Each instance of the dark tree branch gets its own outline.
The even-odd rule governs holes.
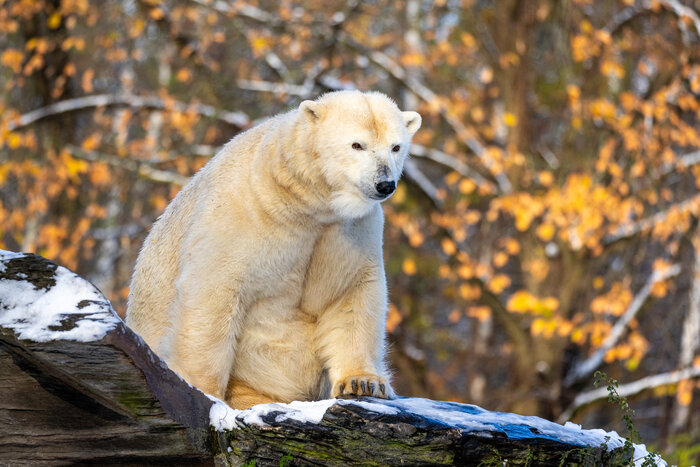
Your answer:
[[[234,112],[223,110],[204,104],[189,104],[177,101],[166,101],[158,97],[144,97],[127,94],[99,94],[64,100],[29,112],[22,115],[17,119],[8,123],[8,130],[13,131],[30,125],[42,119],[68,112],[93,108],[111,106],[125,106],[133,108],[145,108],[163,110],[174,110],[180,112],[188,112],[219,120],[239,128],[247,128],[251,122],[249,117],[244,112]]]

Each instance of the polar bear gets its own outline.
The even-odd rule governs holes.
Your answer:
[[[231,140],[177,195],[151,229],[140,252],[130,286],[126,321],[183,379],[236,408],[246,408],[259,403],[312,400],[343,395],[369,395],[393,399],[385,357],[386,280],[382,256],[383,213],[379,204],[391,195],[402,172],[412,136],[422,123],[419,113],[401,110],[386,96],[377,92],[342,91],[325,94],[314,101],[303,101],[296,110],[271,118]]]

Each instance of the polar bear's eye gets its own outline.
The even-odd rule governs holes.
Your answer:
[[[400,145],[396,145],[392,147],[392,152],[399,152],[400,149]]]
[[[356,142],[352,144],[352,148],[356,150],[362,150],[363,148],[361,144]]]

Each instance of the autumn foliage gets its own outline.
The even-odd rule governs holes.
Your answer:
[[[671,449],[677,432],[700,439],[699,403],[700,337],[700,4],[697,0],[445,1],[174,1],[0,0],[0,248],[37,252],[92,279],[123,312],[131,268],[147,230],[182,185],[231,137],[266,117],[330,90],[350,88],[383,90],[404,108],[418,110],[424,117],[403,181],[386,206],[386,259],[392,298],[388,318],[399,393],[471,402],[493,409],[603,423],[619,429],[620,419],[600,401],[577,407],[577,397],[592,390],[593,372],[601,368],[624,384],[640,383],[633,402],[651,415],[638,419],[641,436]],[[661,383],[643,385],[643,377],[657,375]]]

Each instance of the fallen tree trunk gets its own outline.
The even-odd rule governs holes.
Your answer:
[[[391,401],[368,398],[260,405],[240,412],[190,386],[176,375],[116,315],[106,298],[87,281],[37,255],[0,252],[0,464],[41,463],[45,464],[94,463],[194,465],[202,464],[239,465],[343,465],[622,465],[647,453],[639,446],[625,446],[619,435],[598,430],[583,430],[571,423],[564,426],[538,418],[492,412],[470,405],[406,397]]]

